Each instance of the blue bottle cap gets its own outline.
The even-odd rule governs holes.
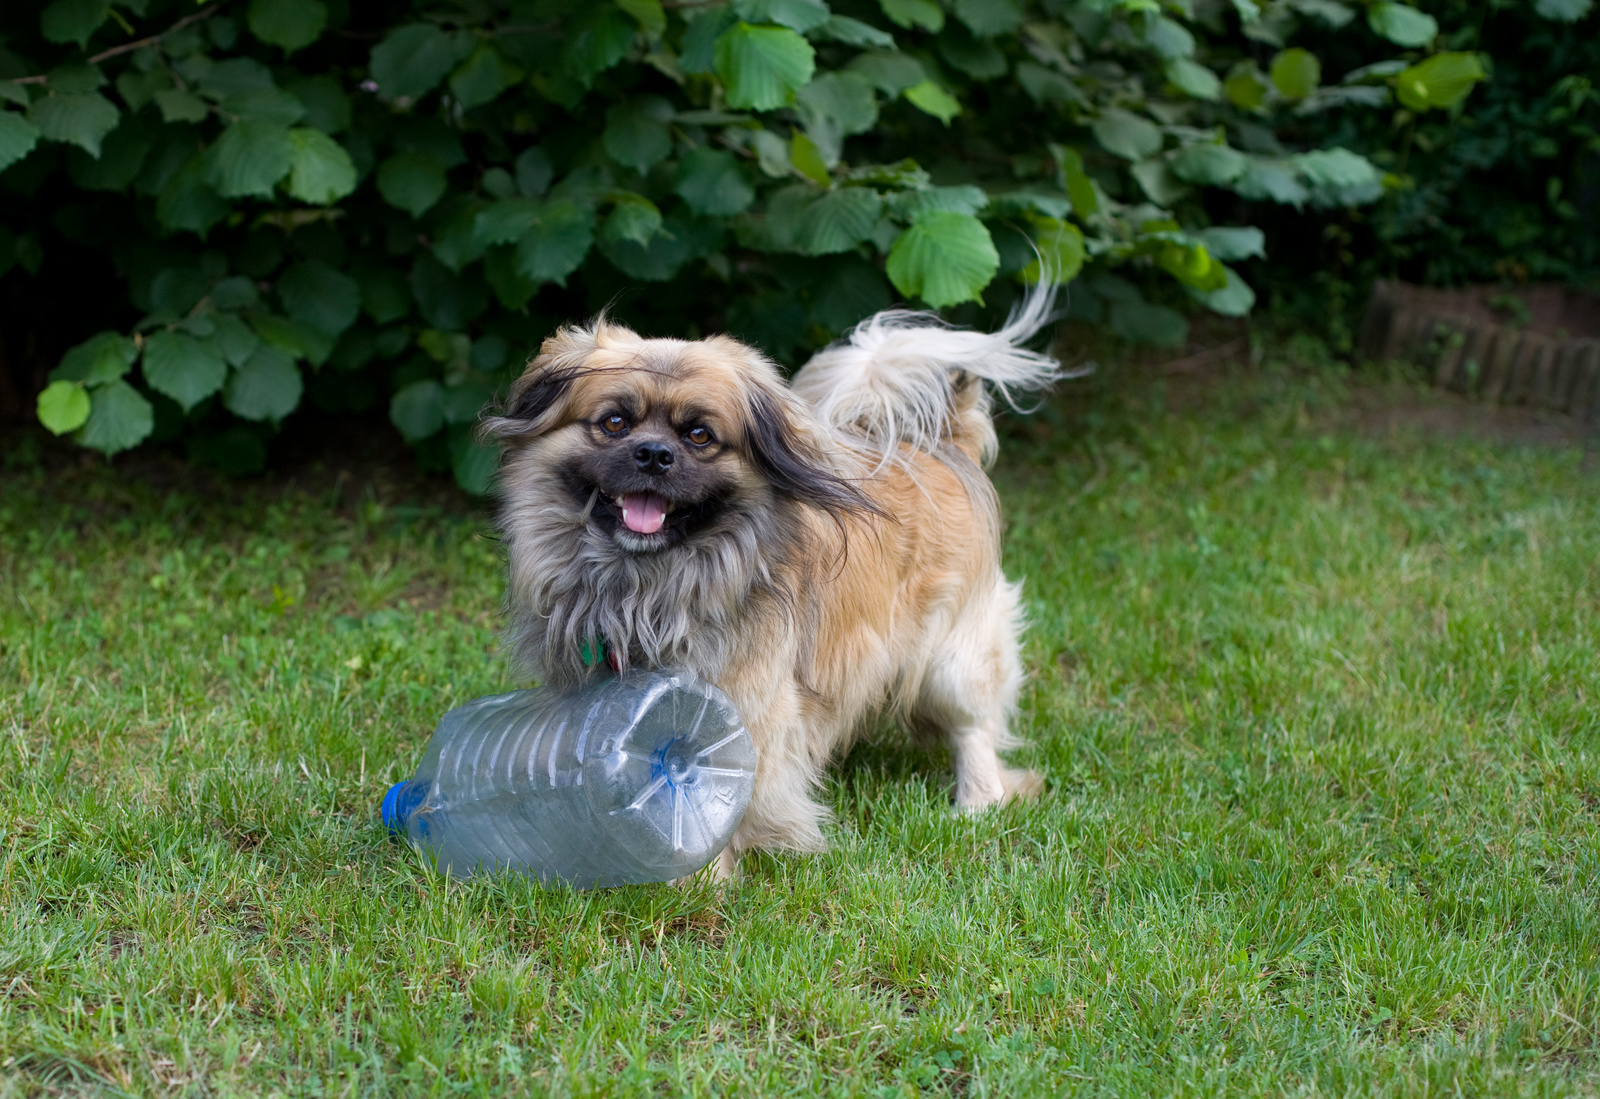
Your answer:
[[[426,798],[429,784],[410,781],[405,781],[392,785],[384,795],[381,806],[381,818],[384,825],[392,832],[398,834],[406,833],[410,817]]]

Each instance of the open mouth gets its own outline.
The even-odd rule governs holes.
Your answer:
[[[678,542],[709,525],[724,508],[724,501],[714,496],[695,503],[675,501],[659,493],[645,491],[610,494],[596,486],[591,486],[585,496],[588,501],[587,511],[591,522],[617,537],[629,548],[661,548]]]

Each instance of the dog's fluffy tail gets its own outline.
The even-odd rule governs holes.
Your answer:
[[[1019,394],[1040,389],[1063,376],[1059,363],[1049,355],[1020,346],[1051,321],[1056,287],[1043,282],[1026,293],[997,333],[981,333],[949,327],[936,314],[897,310],[883,311],[860,323],[843,341],[816,354],[793,378],[793,388],[825,423],[893,462],[905,446],[927,451],[944,441],[952,442],[976,460],[988,464],[998,448],[990,416],[991,402],[985,383],[1013,407]]]

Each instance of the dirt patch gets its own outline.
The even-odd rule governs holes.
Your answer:
[[[1371,438],[1388,439],[1412,435],[1438,439],[1468,439],[1504,445],[1553,447],[1596,445],[1595,427],[1584,425],[1571,416],[1536,408],[1489,405],[1451,393],[1382,386],[1357,386],[1352,388],[1350,406],[1340,414],[1341,423]]]

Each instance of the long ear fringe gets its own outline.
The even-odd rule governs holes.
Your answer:
[[[1014,408],[1019,394],[1040,389],[1067,375],[1052,356],[1020,346],[1053,320],[1057,285],[1042,280],[1013,308],[1005,325],[993,334],[952,328],[935,314],[905,310],[886,310],[862,322],[841,342],[816,354],[795,376],[792,389],[810,403],[816,415],[833,427],[863,434],[871,446],[886,456],[894,456],[902,445],[928,451],[953,435],[958,410],[956,389],[962,373],[981,379]]]
[[[538,435],[547,425],[547,414],[560,403],[583,370],[586,359],[616,327],[610,324],[603,311],[587,326],[563,326],[542,343],[539,355],[531,361],[522,376],[517,379],[498,408],[489,410],[479,423],[479,434],[486,439],[508,440]]]

